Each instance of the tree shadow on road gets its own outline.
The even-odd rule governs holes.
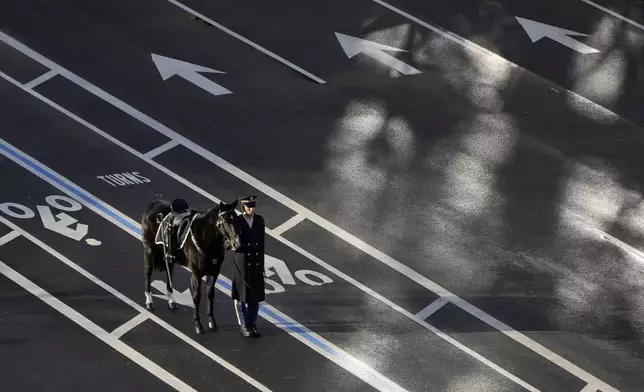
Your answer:
[[[422,75],[391,78],[390,71],[370,63],[377,76],[345,75],[334,82],[343,85],[369,84],[356,95],[346,94],[349,103],[328,137],[324,167],[329,176],[324,183],[329,200],[341,201],[338,205],[314,209],[383,252],[404,263],[520,331],[555,332],[580,336],[587,346],[579,350],[591,357],[605,354],[621,363],[611,350],[628,349],[626,357],[642,357],[643,345],[644,305],[641,300],[644,272],[632,258],[596,234],[598,229],[614,233],[617,226],[630,226],[630,238],[643,245],[644,235],[634,232],[633,203],[641,197],[644,181],[642,171],[644,139],[641,128],[602,109],[525,70],[472,53],[436,34],[411,26],[401,46],[399,33],[395,37],[398,47],[404,47],[410,54],[397,57],[422,70]],[[635,59],[625,71],[626,79],[616,94],[624,102],[640,90],[634,78],[642,61]],[[362,37],[369,39],[375,32],[386,38],[382,24],[366,24]],[[584,72],[591,72],[610,58],[602,57]],[[561,344],[544,336],[536,337],[546,344]],[[636,377],[630,370],[622,369],[625,379]],[[489,36],[501,37],[491,26]],[[614,36],[628,35],[625,27]]]

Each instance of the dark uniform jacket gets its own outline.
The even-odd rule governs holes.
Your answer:
[[[232,299],[243,302],[260,302],[265,300],[264,271],[264,259],[265,257],[264,250],[265,226],[264,217],[255,213],[253,217],[252,230],[248,225],[243,215],[237,215],[240,240],[240,247],[234,254],[234,259],[232,287]]]

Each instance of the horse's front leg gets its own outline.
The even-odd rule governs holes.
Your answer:
[[[168,264],[166,271],[166,289],[168,301],[168,305],[171,310],[176,310],[177,306],[173,298],[173,283],[172,279],[174,266],[174,262]]]
[[[194,307],[194,312],[193,317],[195,329],[198,335],[203,333],[203,328],[200,322],[199,312],[200,313],[199,307],[201,296],[201,280],[199,276],[193,270],[191,280],[191,290]]]
[[[218,327],[214,315],[214,304],[215,284],[217,276],[211,273],[207,275],[206,285],[207,291],[207,307],[208,325],[211,331],[217,331]]]

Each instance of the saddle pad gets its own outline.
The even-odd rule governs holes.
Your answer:
[[[189,221],[189,222],[186,230],[185,228],[183,232],[177,232],[177,235],[180,236],[178,249],[182,249],[189,235],[192,231],[192,226],[194,221],[199,214],[196,213],[190,217],[188,217]]]

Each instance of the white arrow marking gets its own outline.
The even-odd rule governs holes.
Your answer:
[[[278,293],[285,292],[285,290],[283,286],[271,279],[266,278],[264,282],[272,287],[272,289],[265,289],[265,293],[268,294],[273,294]]]
[[[54,217],[49,207],[38,205],[37,208],[41,218],[41,220],[45,228],[60,234],[79,241],[88,233],[88,226],[84,224],[78,223],[75,219],[63,212],[56,215],[57,221]],[[76,229],[71,229],[69,226],[73,224],[77,222]]]
[[[151,53],[152,59],[156,66],[163,80],[166,80],[174,75],[177,75],[207,91],[216,96],[227,94],[233,93],[222,86],[215,83],[201,75],[197,72],[202,72],[219,73],[224,74],[224,72],[182,61]]]
[[[585,54],[596,53],[600,51],[581,42],[568,36],[587,36],[589,35],[549,25],[523,18],[515,17],[531,39],[533,43],[545,37],[547,37],[580,53]]]
[[[404,50],[354,37],[335,32],[335,34],[346,55],[351,58],[360,53],[363,53],[405,75],[419,74],[422,72],[388,54],[382,51],[386,51],[407,52]]]
[[[193,302],[191,293],[189,288],[182,292],[176,289],[173,290],[172,297],[174,301],[178,304],[194,308],[194,304]],[[151,283],[151,286],[157,290],[162,293],[166,292],[166,283],[160,280],[156,280]],[[152,294],[152,296],[163,299],[168,300],[168,297],[164,294]]]
[[[270,277],[276,273],[280,279],[284,284],[295,285],[296,283],[285,262],[284,261],[271,256],[266,255],[265,260],[265,271],[266,277]],[[273,268],[275,272],[269,270]]]

